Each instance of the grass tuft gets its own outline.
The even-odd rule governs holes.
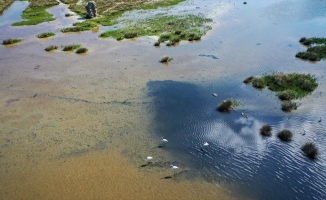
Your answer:
[[[51,32],[44,32],[37,35],[38,38],[45,38],[50,37],[55,35],[55,33]]]
[[[266,124],[265,125],[264,124],[260,130],[260,134],[264,136],[268,136],[268,137],[272,135],[272,131],[271,133],[272,129],[272,127],[270,125]]]
[[[58,47],[53,45],[51,45],[47,47],[46,46],[45,51],[50,51],[58,49]]]
[[[82,46],[79,44],[72,44],[63,46],[62,45],[63,49],[61,50],[66,51],[71,51],[79,48]]]
[[[311,142],[308,142],[304,144],[301,148],[301,149],[305,154],[308,158],[312,159],[316,159],[316,158],[318,154],[318,150],[316,146]]]
[[[223,102],[218,105],[217,110],[221,112],[230,112],[233,108],[233,104],[231,100],[224,100]]]
[[[78,48],[76,51],[77,54],[85,53],[89,50],[87,48],[83,47],[82,48]]]
[[[277,136],[279,139],[286,142],[291,141],[293,135],[291,131],[285,129],[285,130],[280,131]]]

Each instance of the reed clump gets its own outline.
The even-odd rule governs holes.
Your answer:
[[[268,137],[272,135],[272,131],[271,133],[272,129],[272,127],[270,125],[266,124],[265,125],[264,124],[260,130],[260,134],[264,136],[268,136]]]
[[[280,130],[282,131],[278,132],[277,137],[281,140],[287,142],[292,140],[292,137],[293,135],[291,131],[284,129],[286,130]]]
[[[45,38],[50,37],[55,35],[55,33],[51,32],[44,32],[37,35],[38,38]]]
[[[305,154],[308,158],[312,159],[316,159],[318,154],[318,150],[316,146],[312,142],[308,142],[304,144],[301,148],[301,149]]]

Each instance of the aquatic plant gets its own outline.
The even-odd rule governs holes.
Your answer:
[[[315,61],[319,61],[326,58],[326,38],[317,38],[315,37],[311,38],[307,38],[303,37],[298,41],[302,44],[306,46],[307,46],[307,48],[306,52],[298,52],[295,56],[295,57],[300,58],[304,60]]]
[[[55,19],[52,14],[49,13],[45,10],[51,7],[59,4],[59,2],[58,1],[48,0],[32,0],[34,1],[30,1],[30,3],[28,7],[27,7],[25,11],[23,11],[22,18],[26,20],[24,21],[17,22],[11,25],[15,26],[32,25],[36,25],[43,22],[47,22],[55,20]]]
[[[84,22],[79,22],[73,23],[73,27],[68,27],[60,29],[61,32],[65,33],[70,32],[74,32],[87,31],[98,27],[99,26],[95,23],[90,21],[82,21]]]
[[[295,91],[291,90],[283,90],[285,91],[278,92],[277,95],[278,96],[280,100],[289,100],[296,99],[297,94],[296,93]]]
[[[52,45],[51,45],[47,47],[46,46],[45,51],[50,51],[55,50],[59,47]]]
[[[171,46],[183,40],[200,40],[202,35],[212,28],[206,24],[213,21],[204,17],[200,15],[199,16],[193,15],[167,16],[157,15],[152,18],[144,19],[136,22],[131,20],[124,21],[126,28],[114,30],[107,31],[101,34],[100,33],[100,37],[110,37],[117,38],[123,36],[125,37],[126,33],[130,32],[130,30],[137,30],[137,37],[141,36],[154,35],[160,36],[158,40],[160,43],[168,41],[167,45]]]
[[[13,44],[18,43],[22,41],[22,39],[11,38],[3,40],[2,44],[5,45]]]
[[[282,131],[278,132],[277,136],[280,140],[288,142],[289,141],[291,141],[293,135],[291,131],[284,129],[286,130],[280,130]]]
[[[243,81],[243,82],[247,84],[251,83],[253,81],[254,77],[252,76],[248,77]]]
[[[84,53],[85,53],[89,50],[87,48],[81,47],[83,48],[78,48],[76,51],[77,54]]]
[[[221,112],[230,112],[233,108],[232,104],[233,105],[231,100],[224,100],[223,102],[218,105],[217,110]]]
[[[272,134],[271,130],[272,132],[272,127],[270,125],[266,124],[265,125],[264,124],[260,130],[260,134],[264,136],[271,136]]]
[[[44,38],[48,37],[53,36],[56,34],[52,32],[44,32],[37,35],[38,38]]]
[[[63,49],[61,50],[65,51],[69,51],[80,48],[82,46],[79,44],[72,44],[63,46],[62,45]]]
[[[316,146],[311,142],[306,142],[301,148],[301,149],[305,154],[308,158],[313,159],[315,159],[316,158],[318,154],[318,150]]]
[[[283,111],[287,112],[291,112],[293,110],[297,109],[298,105],[294,102],[290,101],[285,101],[281,103],[282,109]]]

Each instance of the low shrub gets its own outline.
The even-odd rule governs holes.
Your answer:
[[[272,135],[271,130],[272,132],[272,127],[271,126],[266,124],[265,126],[264,124],[260,130],[260,134],[264,136],[271,136]]]
[[[78,48],[76,51],[77,54],[84,53],[85,53],[89,50],[87,48],[83,47],[82,48]]]
[[[219,110],[217,111],[224,112],[230,112],[233,108],[232,104],[233,105],[231,100],[223,100],[225,101],[221,101],[223,102],[219,104],[217,108]]]
[[[48,37],[53,36],[56,34],[52,32],[44,32],[37,35],[38,38],[47,38]]]
[[[318,150],[316,146],[311,142],[308,142],[304,144],[301,148],[301,149],[305,154],[308,158],[313,159],[315,159],[316,158],[318,154]]]
[[[278,138],[283,141],[287,141],[285,142],[291,141],[293,135],[291,131],[287,130],[283,130],[281,131],[277,134],[277,136]]]
[[[285,101],[281,103],[282,107],[282,110],[286,112],[291,112],[292,110],[296,110],[298,106],[297,105],[296,103],[289,101]]]
[[[51,45],[47,47],[46,46],[45,51],[50,51],[55,50],[59,47],[52,45]]]

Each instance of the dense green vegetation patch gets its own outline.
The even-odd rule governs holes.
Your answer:
[[[8,38],[10,39],[3,40],[3,44],[2,42],[3,45],[8,45],[18,43],[22,41],[22,39]]]
[[[317,61],[319,61],[326,58],[326,38],[306,38],[304,37],[300,39],[299,42],[308,47],[306,51],[307,52],[298,52],[296,55],[297,58],[300,58],[304,60]]]
[[[47,47],[46,46],[45,51],[52,51],[58,49],[58,47],[53,45],[51,45]]]
[[[59,0],[63,3],[66,4],[75,4],[79,1],[77,0]]]
[[[206,24],[213,21],[202,16],[191,15],[175,16],[177,15],[169,16],[156,15],[156,16],[152,18],[139,21],[134,24],[130,21],[129,24],[131,25],[126,28],[104,32],[99,37],[112,37],[118,39],[129,38],[141,36],[152,36],[156,35],[160,37],[156,46],[157,46],[162,42],[168,42],[167,45],[174,45],[182,40],[188,40],[190,41],[195,40],[199,40],[211,27]]]
[[[59,31],[66,33],[69,32],[75,32],[86,31],[90,30],[94,28],[96,28],[99,26],[95,23],[90,21],[84,21],[82,22],[77,22],[73,24],[73,27],[69,27],[63,28]]]
[[[62,46],[63,49],[61,50],[66,51],[71,51],[82,47],[81,46],[80,44],[69,44],[71,45],[66,45]]]
[[[55,35],[55,33],[51,32],[44,32],[37,35],[38,38],[45,38],[50,37]]]
[[[0,0],[0,15],[2,15],[5,9],[9,8],[10,6],[15,0]]]
[[[311,93],[317,88],[318,84],[315,77],[310,74],[301,74],[293,73],[289,74],[277,73],[272,73],[274,74],[264,76],[260,78],[249,77],[244,80],[245,83],[252,83],[253,87],[258,89],[262,89],[266,87],[272,91],[277,92],[277,96],[283,101],[282,106],[282,110],[286,111],[290,111],[297,108],[297,105],[290,100],[301,98]]]
[[[22,18],[26,20],[26,21],[17,22],[12,25],[14,26],[33,25],[48,21],[52,21],[55,20],[55,19],[51,13],[46,12],[46,9],[59,4],[59,2],[52,0],[29,0],[30,4],[27,9],[23,12],[22,17]]]

